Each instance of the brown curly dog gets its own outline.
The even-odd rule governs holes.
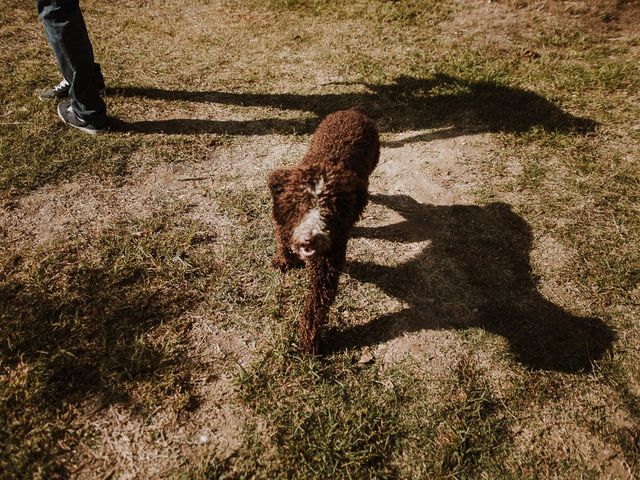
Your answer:
[[[309,150],[297,166],[274,170],[267,179],[273,200],[273,216],[277,245],[272,264],[283,271],[305,263],[310,281],[310,290],[299,326],[299,347],[305,353],[317,354],[319,350],[318,330],[325,322],[330,307],[335,299],[340,274],[345,264],[346,249],[351,230],[367,205],[369,176],[377,164],[379,157],[379,135],[374,123],[357,109],[351,109],[330,114],[322,121],[311,140]]]

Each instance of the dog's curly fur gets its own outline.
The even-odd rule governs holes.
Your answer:
[[[269,175],[268,182],[273,200],[273,219],[275,228],[277,247],[272,264],[283,271],[305,263],[310,277],[310,290],[299,326],[300,349],[304,352],[314,354],[319,352],[318,329],[325,322],[329,308],[335,299],[340,274],[344,266],[347,243],[352,229],[367,204],[369,177],[379,159],[379,134],[373,122],[357,109],[334,112],[322,121],[311,140],[309,150],[299,164],[289,169],[278,169]]]

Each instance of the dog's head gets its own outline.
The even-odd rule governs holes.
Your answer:
[[[332,200],[326,191],[327,187],[326,180],[322,174],[291,169],[280,169],[273,172],[269,177],[269,185],[273,200],[273,209],[274,217],[279,224],[287,226],[291,233],[289,246],[292,252],[302,260],[307,261],[325,252],[330,248],[332,241],[332,228],[333,219],[331,215],[332,207]]]
[[[321,176],[311,185],[307,185],[303,201],[300,205],[299,217],[292,231],[290,248],[300,259],[305,261],[325,252],[331,245],[330,215],[329,200],[324,191],[325,185],[325,179]]]

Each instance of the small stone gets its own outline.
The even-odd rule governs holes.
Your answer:
[[[370,348],[369,347],[365,347],[362,352],[360,359],[358,360],[358,364],[366,364],[370,363],[374,361],[374,357],[372,352]]]
[[[200,434],[198,438],[198,443],[201,445],[207,444],[209,440],[207,435],[205,434]]]
[[[381,382],[386,391],[392,390],[396,387],[395,386],[393,382],[389,379],[386,379]]]

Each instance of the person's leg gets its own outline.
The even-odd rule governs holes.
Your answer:
[[[98,128],[102,128],[106,123],[106,106],[98,91],[104,86],[104,81],[98,64],[94,62],[93,52],[79,4],[79,0],[36,0],[39,17],[43,25],[46,36],[52,48],[63,75],[70,85],[69,94],[73,111],[80,119]]]

